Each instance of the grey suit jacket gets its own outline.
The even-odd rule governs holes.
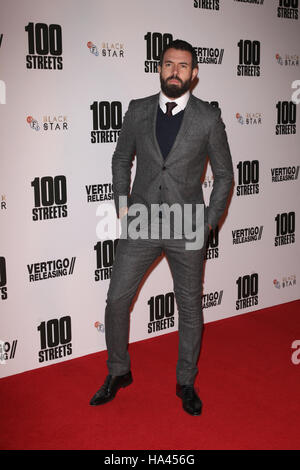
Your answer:
[[[141,203],[150,209],[151,205],[165,203],[169,205],[176,203],[182,205],[192,203],[204,204],[201,179],[207,156],[209,156],[214,178],[213,188],[210,197],[209,207],[205,207],[205,222],[215,228],[225,208],[233,180],[233,170],[232,161],[224,124],[221,118],[221,111],[191,94],[185,110],[181,126],[171,150],[166,159],[162,156],[156,136],[156,119],[159,100],[159,93],[145,98],[132,100],[125,115],[122,128],[112,160],[113,187],[117,214],[119,210],[118,196],[127,196],[129,200],[129,206],[135,203]],[[130,195],[132,159],[136,153],[136,173]]]

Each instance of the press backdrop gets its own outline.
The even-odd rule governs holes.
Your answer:
[[[111,159],[130,99],[147,96],[159,92],[158,60],[163,45],[176,38],[185,39],[195,47],[199,63],[198,82],[193,91],[196,96],[221,108],[233,157],[235,182],[227,215],[210,235],[205,270],[203,305],[205,323],[253,311],[299,298],[299,103],[300,95],[299,51],[300,37],[298,0],[235,1],[231,0],[90,0],[86,2],[70,0],[34,1],[1,0],[0,29],[0,110],[1,117],[0,209],[0,375],[5,376],[71,359],[105,349],[104,308],[118,234],[110,234],[106,240],[101,239],[108,216],[114,221]],[[171,275],[166,260],[162,259],[145,281],[131,313],[130,343],[177,330],[177,311]],[[208,205],[214,177],[208,163],[202,183],[205,201]]]

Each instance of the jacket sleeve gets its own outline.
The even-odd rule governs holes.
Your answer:
[[[136,144],[134,123],[133,100],[130,101],[128,109],[124,117],[122,128],[118,140],[112,159],[112,177],[114,196],[115,205],[118,217],[120,208],[124,207],[124,203],[119,206],[119,196],[126,196],[129,198],[131,175],[132,160],[136,149]]]
[[[229,147],[224,124],[221,117],[221,111],[217,108],[216,118],[213,122],[210,132],[208,144],[208,154],[210,161],[214,179],[212,192],[211,192],[207,218],[208,224],[210,224],[214,230],[217,225],[219,220],[225,209],[234,178],[232,159]]]

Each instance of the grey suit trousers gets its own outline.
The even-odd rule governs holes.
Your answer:
[[[177,382],[182,385],[193,384],[198,370],[197,363],[201,344],[203,324],[202,303],[202,286],[203,264],[208,234],[208,230],[205,230],[204,246],[198,250],[185,250],[185,239],[140,239],[136,240],[128,239],[120,239],[117,247],[107,299],[105,314],[105,331],[108,356],[107,364],[110,375],[124,375],[130,370],[131,365],[128,347],[130,312],[130,308],[139,286],[146,272],[158,257],[164,252],[170,267],[174,285],[174,292],[178,310],[178,325],[179,337],[178,358],[176,370]]]

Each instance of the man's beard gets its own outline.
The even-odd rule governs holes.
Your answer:
[[[172,76],[167,78],[166,80],[162,78],[161,73],[160,76],[161,88],[162,92],[168,97],[171,98],[178,98],[188,91],[190,87],[191,83],[191,77],[187,80],[184,82],[178,77],[176,77]],[[181,87],[180,85],[171,84],[168,84],[168,81],[172,79],[176,79],[181,83]]]

